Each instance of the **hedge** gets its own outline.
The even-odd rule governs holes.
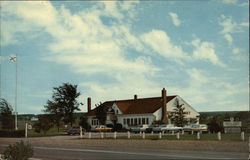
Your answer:
[[[15,130],[10,131],[6,130],[0,130],[0,137],[25,137],[25,130],[19,130],[15,131]]]

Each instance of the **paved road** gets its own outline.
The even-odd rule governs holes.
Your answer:
[[[114,148],[110,147],[80,147],[82,148],[76,147],[69,147],[53,146],[34,146],[35,153],[34,157],[40,159],[71,160],[91,160],[95,159],[106,160],[139,160],[137,159],[150,160],[183,159],[191,160],[196,159],[204,159],[229,160],[248,159],[248,153],[220,152],[209,152],[193,151],[171,150],[166,150],[158,149],[156,150],[148,149],[129,148],[119,147]],[[5,145],[0,145],[0,150],[7,146]]]

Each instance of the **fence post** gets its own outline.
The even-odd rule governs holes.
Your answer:
[[[115,130],[114,135],[114,139],[118,138],[117,137],[117,132]]]
[[[178,140],[180,139],[180,133],[178,131],[176,135]]]
[[[28,123],[25,123],[25,138],[29,137],[28,136],[27,134],[28,130]]]
[[[103,140],[104,136],[103,132],[101,132],[101,133],[101,137]]]
[[[182,128],[182,135],[184,135],[184,130]]]
[[[221,141],[221,132],[218,132],[217,136],[219,141],[220,139]]]
[[[151,131],[151,135],[155,134],[153,133],[155,132]]]
[[[142,133],[142,138],[145,139],[145,132]]]
[[[174,135],[174,131],[172,131],[172,135]]]
[[[245,139],[245,137],[244,132],[241,132],[241,140],[244,141]]]
[[[200,132],[197,132],[197,139],[200,140]]]
[[[142,132],[140,131],[139,133],[141,137],[142,133]]]
[[[194,133],[193,129],[191,132],[192,136]]]
[[[249,143],[248,141],[249,145],[249,154],[250,152],[250,135],[249,138]],[[250,153],[249,156],[248,160],[250,160]]]
[[[80,125],[80,137],[82,140],[83,136],[82,131],[82,127]]]
[[[162,137],[162,135],[160,131],[159,133],[159,139],[163,138]]]
[[[127,135],[128,135],[128,139],[130,139],[130,132],[128,130]]]
[[[91,138],[91,132],[89,132],[88,137],[90,140]]]

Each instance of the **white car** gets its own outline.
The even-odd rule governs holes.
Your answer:
[[[163,125],[159,125],[158,127],[154,127],[153,130],[155,132],[170,131],[180,131],[184,128],[175,126],[172,124],[165,124]]]
[[[130,128],[131,133],[132,132],[146,132],[146,129],[150,127],[147,125],[139,125],[141,126]]]
[[[184,131],[191,133],[192,131],[195,132],[200,132],[200,131],[204,132],[208,132],[208,126],[205,124],[190,124],[192,125],[184,126],[183,130],[184,128]]]

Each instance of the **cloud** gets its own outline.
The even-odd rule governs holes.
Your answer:
[[[224,35],[224,38],[228,41],[229,45],[231,45],[233,41],[233,39],[231,35],[227,33],[227,34]]]
[[[208,70],[203,70],[196,68],[186,69],[186,73],[188,77],[188,83],[183,87],[171,85],[168,88],[168,90],[183,97],[189,104],[200,111],[206,110],[207,111],[212,111],[225,110],[225,105],[227,110],[236,110],[240,108],[243,110],[248,108],[244,105],[249,101],[247,99],[243,99],[240,103],[238,101],[239,97],[243,96],[248,95],[247,83],[245,84],[235,83],[229,82],[224,78],[220,78],[214,75]]]
[[[151,49],[155,52],[167,58],[171,58],[176,61],[180,59],[185,60],[183,59],[188,60],[189,58],[185,52],[183,51],[181,46],[175,45],[173,43],[167,33],[161,30],[152,30],[151,32],[145,33],[140,37],[143,42]]]
[[[172,12],[170,12],[169,15],[171,16],[173,24],[176,26],[180,26],[181,22],[179,19],[177,14]]]
[[[219,25],[223,27],[223,28],[220,33],[223,34],[234,33],[238,33],[243,31],[243,27],[247,27],[249,26],[249,22],[236,23],[232,18],[233,17],[227,17],[223,15],[221,15],[219,21]]]
[[[219,58],[216,53],[215,50],[214,44],[210,42],[201,42],[201,40],[200,39],[196,39],[191,42],[192,44],[195,48],[193,52],[193,57],[197,59],[203,60],[210,61],[212,64],[221,66],[225,66],[219,59]]]
[[[222,0],[223,3],[232,4],[236,4],[237,2],[237,0]]]
[[[238,54],[242,51],[238,48],[233,48],[232,53],[234,54]]]

